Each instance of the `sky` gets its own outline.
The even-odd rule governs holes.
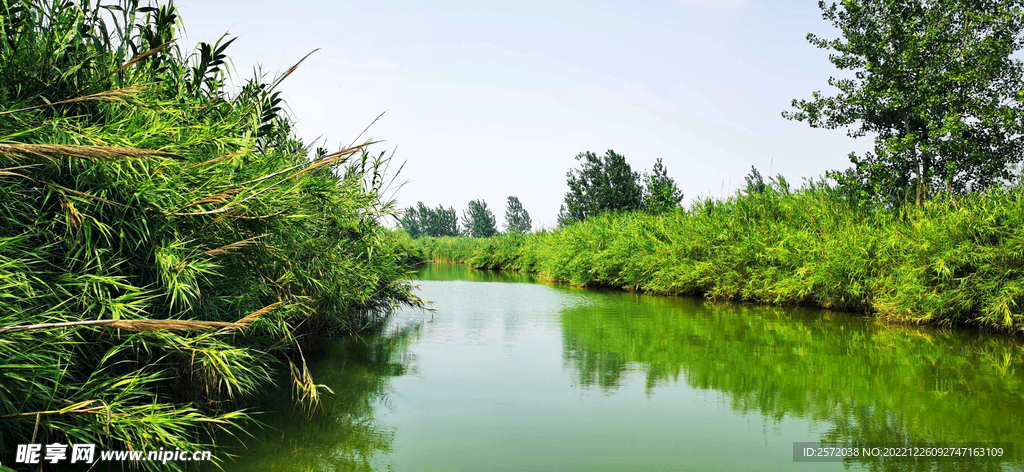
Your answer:
[[[364,136],[382,140],[375,151],[394,151],[396,161],[405,161],[397,197],[402,208],[418,202],[464,210],[471,199],[485,199],[502,225],[507,196],[518,196],[533,218],[535,228],[555,226],[566,188],[566,172],[576,167],[579,152],[616,150],[638,171],[649,170],[660,157],[690,202],[696,197],[729,195],[754,165],[765,175],[783,175],[793,183],[850,165],[846,155],[871,149],[870,139],[850,139],[843,130],[815,129],[780,117],[794,98],[809,98],[813,90],[827,90],[827,77],[837,74],[825,52],[806,43],[807,32],[835,38],[835,30],[822,19],[815,0],[680,0],[559,2],[389,1],[177,0],[185,29],[184,46],[215,41],[226,33],[239,38],[227,49],[238,81],[252,76],[257,64],[272,79],[314,49],[320,48],[280,85],[300,135],[307,143],[318,138],[332,151],[352,142],[379,114],[385,113]]]

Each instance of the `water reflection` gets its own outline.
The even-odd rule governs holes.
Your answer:
[[[324,411],[312,420],[290,410],[263,418],[272,427],[251,441],[242,461],[225,465],[225,470],[333,471],[338,470],[576,470],[585,471],[654,470],[843,470],[844,463],[794,464],[790,454],[793,441],[820,441],[837,445],[883,442],[1012,442],[1024,448],[1024,353],[1019,342],[1005,337],[880,324],[850,315],[789,308],[768,308],[539,285],[464,282],[528,282],[530,277],[472,270],[456,265],[427,265],[421,271],[420,295],[435,302],[436,315],[409,309],[396,312],[391,325],[413,327],[331,344],[321,354],[307,356],[315,379],[336,391],[324,397]],[[999,470],[1002,464],[848,462],[851,470]],[[288,408],[285,399],[262,409]]]
[[[833,444],[859,444],[869,442],[936,442],[1009,441],[1024,447],[1024,350],[1013,340],[979,334],[874,323],[845,314],[832,315],[799,310],[704,303],[696,300],[624,295],[604,298],[599,305],[564,309],[559,316],[563,329],[564,359],[575,371],[582,384],[613,392],[630,371],[642,370],[649,396],[661,385],[683,381],[692,388],[715,390],[726,394],[735,412],[755,412],[778,421],[788,416],[827,422],[830,426],[820,440]],[[901,470],[919,470],[914,466],[889,464]],[[886,468],[879,464],[868,464],[872,469]]]
[[[532,283],[538,281],[534,276],[527,274],[482,270],[472,270],[461,264],[424,264],[418,268],[417,279],[421,280],[440,281],[494,282],[513,283]]]
[[[305,413],[291,410],[291,402],[286,396],[264,406],[263,411],[287,408],[258,418],[269,426],[261,431],[252,431],[257,437],[246,439],[247,449],[240,461],[226,464],[225,471],[367,471],[387,469],[381,456],[391,451],[395,430],[379,423],[376,417],[383,409],[390,408],[390,379],[408,373],[413,360],[407,349],[410,341],[419,334],[419,325],[412,325],[402,329],[386,331],[382,328],[353,338],[330,343],[307,355],[311,372],[317,382],[330,387],[335,393],[322,395],[322,409],[311,420]]]

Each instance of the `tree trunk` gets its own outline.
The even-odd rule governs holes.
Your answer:
[[[922,202],[923,184],[923,175],[921,165],[915,143],[911,148],[911,153],[913,160],[914,170],[917,183],[915,191],[916,197],[916,206],[921,206]]]
[[[919,207],[921,206],[923,198],[922,197],[924,186],[922,167],[921,161],[918,154],[916,141],[910,148],[914,169],[916,176],[917,183],[915,191],[916,197],[915,205]],[[909,119],[905,120],[906,137],[912,137],[912,132],[911,125]]]
[[[921,161],[922,160],[921,180],[923,200],[928,200],[930,197],[930,190],[931,178],[930,174],[931,158],[927,153],[922,153]]]

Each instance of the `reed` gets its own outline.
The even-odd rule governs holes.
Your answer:
[[[260,75],[234,88],[226,69],[228,38],[184,52],[176,44],[178,13],[171,4],[147,7],[134,0],[113,3],[0,0],[0,457],[13,458],[17,443],[97,443],[102,449],[207,449],[224,433],[237,435],[252,425],[249,405],[290,373],[296,401],[313,410],[326,389],[310,376],[301,350],[315,342],[373,325],[398,303],[418,303],[406,281],[410,244],[381,223],[395,210],[385,184],[388,156],[368,154],[369,142],[332,153],[321,150],[313,157],[294,135],[275,87],[292,69],[273,81]],[[166,470],[169,465],[142,463],[123,467]]]

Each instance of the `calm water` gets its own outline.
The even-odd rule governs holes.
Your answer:
[[[1018,470],[1020,465],[991,463],[967,467],[954,463],[793,463],[793,442],[811,441],[832,444],[926,441],[955,442],[1002,441],[1024,446],[1024,351],[1018,343],[1004,337],[877,324],[848,314],[708,303],[697,300],[571,289],[534,283],[531,277],[472,271],[458,265],[435,265],[422,268],[419,295],[434,302],[435,314],[403,309],[382,332],[330,345],[310,358],[314,377],[337,393],[326,397],[323,411],[310,422],[305,415],[287,410],[261,418],[269,424],[239,462],[226,464],[226,470],[338,471],[343,470],[444,471],[455,470],[945,470]],[[283,399],[269,409],[289,403]]]

